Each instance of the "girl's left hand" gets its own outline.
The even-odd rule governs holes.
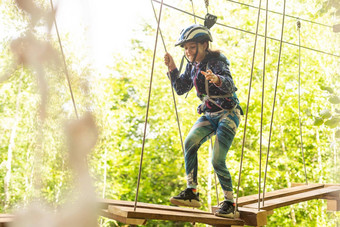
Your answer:
[[[216,75],[210,70],[205,71],[207,72],[201,71],[201,72],[210,83],[212,83],[219,84],[220,82],[220,78]]]

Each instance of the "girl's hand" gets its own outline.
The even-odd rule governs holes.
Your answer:
[[[164,62],[167,67],[168,65],[169,70],[171,71],[177,68],[176,67],[176,66],[173,59],[171,55],[167,52],[164,56]]]
[[[216,85],[220,85],[221,82],[219,77],[212,72],[211,70],[207,70],[206,72],[202,71],[201,72],[210,83],[215,83]]]

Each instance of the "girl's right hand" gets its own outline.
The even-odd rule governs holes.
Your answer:
[[[171,71],[177,68],[171,55],[167,52],[166,54],[165,52],[164,58],[164,62],[167,67],[168,65],[169,70]]]

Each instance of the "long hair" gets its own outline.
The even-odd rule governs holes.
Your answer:
[[[212,49],[208,46],[211,46],[209,45],[209,41],[206,41],[208,45],[207,44],[207,48],[206,50],[207,54],[212,56],[214,57],[218,57],[221,53],[221,51],[217,49]]]

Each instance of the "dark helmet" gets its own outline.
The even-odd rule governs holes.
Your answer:
[[[181,31],[180,36],[175,44],[175,46],[178,46],[179,45],[183,47],[183,45],[187,42],[196,42],[213,41],[211,34],[208,28],[202,25],[195,24],[186,28]]]

